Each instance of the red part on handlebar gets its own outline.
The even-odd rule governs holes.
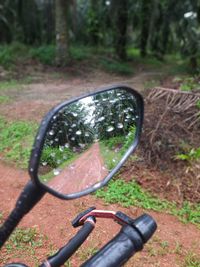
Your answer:
[[[94,209],[96,210],[93,210],[88,213],[82,217],[79,221],[80,224],[83,224],[86,219],[90,216],[92,216],[96,218],[102,218],[113,219],[119,223],[120,224],[127,224],[126,221],[125,221],[117,216],[116,217],[117,213],[117,212],[112,211],[98,210]]]

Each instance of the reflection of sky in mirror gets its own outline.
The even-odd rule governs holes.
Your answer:
[[[85,119],[86,124],[87,123],[90,123],[92,127],[94,125],[94,121],[93,112],[95,111],[95,107],[93,99],[93,96],[89,96],[89,97],[84,98],[80,100],[79,100],[81,104],[82,104],[84,108],[87,112]]]

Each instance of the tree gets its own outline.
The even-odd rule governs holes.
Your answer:
[[[146,50],[148,39],[150,26],[151,14],[152,4],[152,0],[144,0],[142,1],[141,12],[141,21],[142,19],[141,26],[141,31],[140,48],[140,52],[142,57],[145,57],[146,55]]]
[[[55,3],[55,7],[56,11],[55,15],[56,25],[56,64],[59,66],[64,66],[67,64],[69,57],[69,50],[68,31],[67,16],[69,4],[69,0],[56,0]]]
[[[122,0],[124,1],[119,0],[115,0],[111,2],[113,3],[111,4],[115,6],[115,14],[114,27],[115,37],[114,44],[116,53],[121,60],[126,60],[127,55],[126,55],[127,35],[128,14],[128,0]]]

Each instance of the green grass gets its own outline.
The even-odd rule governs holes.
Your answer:
[[[0,256],[0,263],[4,264],[10,262],[14,256],[15,257],[20,258],[23,263],[24,258],[29,258],[29,259],[33,264],[34,262],[34,266],[39,266],[40,260],[37,256],[37,249],[42,247],[45,245],[43,244],[47,242],[47,237],[38,232],[38,231],[35,227],[33,228],[17,228],[10,237],[8,241],[6,243],[3,249],[3,253]],[[49,241],[45,246],[49,247],[50,246]]]
[[[46,46],[34,47],[29,50],[29,53],[30,57],[36,59],[43,64],[48,65],[53,65],[55,62],[55,55],[56,51],[55,50],[55,46],[53,45],[44,45]]]
[[[31,148],[33,143],[34,133],[36,133],[37,128],[36,124],[24,121],[8,122],[6,122],[4,118],[0,117],[0,152],[2,155],[4,160],[8,161],[15,162],[16,165],[23,168],[26,168],[28,163]]]
[[[188,252],[184,260],[184,262],[183,267],[200,267],[200,257],[196,255],[196,254],[192,252]]]
[[[85,46],[80,46],[74,45],[70,47],[70,57],[74,60],[81,61],[86,60],[92,57],[93,52],[93,48]]]
[[[55,170],[57,168],[62,170],[63,169],[67,167],[68,166],[80,156],[80,154],[75,154],[77,153],[71,152],[74,153],[70,155],[70,157],[59,165],[57,164],[53,166],[49,166],[52,168],[53,168],[54,166]],[[52,179],[54,177],[55,177],[54,171],[53,169],[51,169],[51,170],[44,174],[40,175],[39,176],[40,181],[44,182],[45,183],[46,183]],[[55,158],[57,159],[56,156]]]
[[[129,134],[127,136],[123,135],[112,137],[106,139],[101,141],[100,144],[100,151],[105,163],[108,170],[112,170],[118,163],[125,154],[132,144],[135,138],[135,130],[136,132],[135,126],[131,126],[129,130]]]
[[[84,64],[91,68],[102,69],[107,72],[119,74],[124,75],[133,75],[135,71],[138,71],[138,66],[146,69],[160,71],[166,74],[173,74],[188,73],[188,63],[184,60],[177,54],[169,55],[165,56],[163,61],[158,60],[154,55],[148,55],[144,58],[141,58],[139,49],[132,47],[127,48],[128,61],[122,62],[115,57],[114,47],[92,47],[84,45],[71,44],[69,51],[69,61],[71,65],[71,60],[77,61],[77,63],[84,60]],[[34,59],[41,63],[45,65],[49,65],[53,66],[55,63],[55,59],[56,49],[54,44],[31,47],[20,43],[15,42],[8,45],[0,45],[0,65],[7,69],[11,68],[16,68],[19,62],[21,64],[29,62]]]
[[[12,44],[8,45],[0,45],[0,65],[1,65],[7,69],[13,66],[16,62],[20,60],[24,61],[25,60],[29,57],[28,51],[28,47],[22,44],[17,42],[13,42]]]
[[[193,148],[191,149],[186,153],[182,154],[178,154],[175,158],[180,160],[189,161],[189,162],[192,161],[199,160],[200,158],[200,147],[196,149]]]
[[[11,80],[0,82],[0,91],[5,91],[10,89],[14,89],[18,88],[17,89],[21,86],[21,82],[20,81],[11,79]]]
[[[119,162],[121,158],[121,154],[116,152],[109,149],[108,148],[103,142],[100,142],[100,151],[107,169],[111,171],[118,163]]]
[[[122,62],[116,60],[103,58],[104,59],[100,59],[99,62],[100,66],[106,71],[113,73],[115,73],[123,75],[132,75],[133,73],[133,67],[131,67],[128,63]]]
[[[10,98],[8,96],[0,95],[0,104],[4,104],[9,102],[10,100]]]
[[[178,208],[175,203],[160,199],[151,195],[151,194],[142,189],[134,180],[129,182],[125,182],[125,181],[121,179],[117,179],[110,182],[107,187],[96,192],[96,196],[103,199],[107,203],[116,203],[120,204],[125,207],[136,206],[146,209],[149,209],[157,211],[164,211],[177,216],[181,219],[184,223],[191,222],[200,226],[200,204],[193,205],[187,202],[183,204],[182,208]]]

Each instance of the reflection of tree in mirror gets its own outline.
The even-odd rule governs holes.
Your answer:
[[[96,93],[95,95],[86,97],[67,105],[61,109],[52,118],[48,132],[47,131],[41,158],[41,163],[39,172],[43,181],[47,181],[55,175],[59,175],[61,171],[72,164],[85,150],[91,148],[93,143],[96,143],[100,148],[99,152],[104,160],[104,165],[110,170],[116,166],[132,143],[133,143],[135,135],[138,117],[136,100],[132,94],[122,89],[114,89],[104,92]]]
[[[41,162],[43,169],[45,173],[52,169],[62,165],[62,163],[67,162],[78,153],[86,149],[93,141],[93,132],[88,122],[85,120],[87,112],[83,104],[79,101],[77,101],[61,109],[58,113],[54,115],[51,121],[51,126],[46,136],[43,150],[41,158]]]
[[[78,149],[84,148],[84,144],[85,145],[92,143],[93,139],[93,133],[92,129],[89,124],[85,121],[87,111],[83,105],[78,101],[71,104],[60,110],[58,114],[53,117],[51,130],[49,132],[47,137],[51,145],[56,146],[66,146],[71,148],[75,150]]]
[[[94,96],[94,101],[96,108],[94,109],[95,125],[95,129],[99,139],[105,139],[110,138],[116,136],[124,136],[128,134],[131,126],[136,125],[137,117],[137,111],[136,100],[132,94],[124,90],[112,90],[104,93],[98,94]]]
[[[129,148],[133,142],[135,135],[136,128],[135,126],[131,126],[128,135],[124,136],[120,135],[118,136],[111,137],[108,139],[103,139],[100,143],[100,147],[101,153],[104,159],[104,161],[108,170],[112,170],[119,162]]]

